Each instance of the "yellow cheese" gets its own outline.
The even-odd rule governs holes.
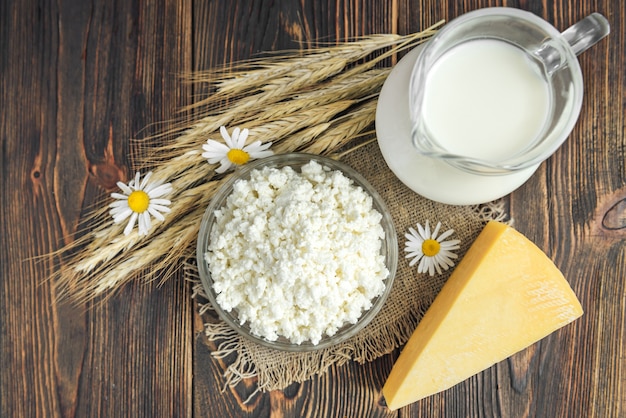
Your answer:
[[[565,278],[549,258],[527,238],[507,225],[493,221],[488,223],[472,245],[416,328],[395,364],[383,388],[383,394],[389,408],[393,410],[449,388],[479,372],[525,348],[581,316],[583,312],[580,303]]]

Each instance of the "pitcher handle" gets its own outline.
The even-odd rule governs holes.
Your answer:
[[[579,55],[605,37],[610,33],[610,26],[608,21],[601,13],[593,13],[571,26],[562,33],[563,36],[570,45],[575,55]]]

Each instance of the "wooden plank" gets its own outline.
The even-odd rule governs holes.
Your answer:
[[[618,416],[624,398],[622,356],[619,351],[624,338],[623,281],[610,281],[610,295],[600,306],[616,324],[615,328],[593,312],[584,319],[450,390],[403,409],[401,415],[421,417],[476,416],[582,416],[593,410],[593,416]],[[512,195],[510,205],[515,224],[550,254],[571,279],[579,295],[593,295],[593,289],[583,285],[583,280],[597,275],[596,268],[613,273],[608,277],[623,277],[623,243],[613,237],[609,247],[614,251],[600,267],[597,261],[602,251],[591,251],[584,243],[590,240],[584,225],[589,221],[589,214],[578,225],[568,216],[579,216],[581,209],[577,199],[593,203],[582,212],[593,212],[596,186],[590,189],[570,184],[573,180],[597,182],[588,173],[595,168],[594,162],[602,166],[607,178],[601,179],[601,194],[606,193],[606,183],[623,184],[623,179],[612,175],[624,161],[623,147],[610,158],[600,154],[591,160],[585,157],[599,133],[582,134],[578,126],[572,138],[589,138],[587,143],[568,145],[540,169],[527,185]],[[335,416],[360,416],[376,414],[377,395],[394,357],[387,356],[366,366],[349,365],[335,369],[318,379],[291,387],[286,392],[295,394],[295,399],[280,393],[256,396],[250,405],[241,404],[253,383],[245,382],[240,390],[222,394],[233,409],[237,403],[250,416],[266,416],[269,401],[272,410],[295,416],[320,416],[333,411]],[[381,31],[394,29],[401,33],[420,30],[442,18],[449,20],[460,14],[479,7],[499,5],[480,1],[466,2],[414,2],[391,2],[383,12],[367,12],[370,26]],[[324,33],[331,39],[342,40],[350,36],[369,32],[350,18],[361,4],[319,4],[303,11],[302,28],[278,35],[261,47],[270,50],[281,44],[280,36]],[[624,42],[615,42],[614,47],[606,41],[580,60],[588,78],[585,86],[599,80],[597,91],[617,89],[616,97],[622,97],[623,73],[610,75],[607,67],[593,57],[613,57],[612,68],[624,68],[622,55],[615,48]],[[534,2],[518,6],[544,17],[562,30],[593,11],[592,6],[574,8],[566,1],[558,1],[548,7],[544,3]],[[264,49],[257,46],[237,52],[237,45],[259,45],[258,37],[245,42],[246,34],[230,32],[230,36],[221,34],[219,44],[229,45],[227,55],[214,57],[215,52],[197,51],[202,58],[195,63],[227,62]],[[623,105],[610,107],[606,99],[594,97],[593,87],[586,107],[600,113],[592,118],[580,116],[595,127],[599,118],[609,127],[623,127]],[[211,380],[208,384],[201,375],[196,377],[196,414],[201,415],[220,399],[204,392],[219,380],[219,370],[212,365]],[[327,395],[326,387],[335,386],[353,389],[355,377],[363,373],[378,377],[370,389],[336,404],[338,395]],[[267,31],[265,24],[253,16],[240,23],[239,17],[225,12],[226,16],[217,18],[237,25],[256,28],[259,36]],[[604,327],[591,333],[594,337],[609,334],[593,343],[585,341],[585,332],[601,323]],[[307,409],[307,403],[298,402],[299,396],[315,399],[321,409]],[[585,388],[587,376],[593,376],[598,386],[591,392]],[[200,340],[196,353],[196,363],[205,353],[204,342]],[[610,137],[623,144],[623,131],[609,133]],[[608,5],[606,10],[598,10],[609,16],[619,13]],[[320,23],[320,29],[310,24],[319,20],[335,23]],[[220,411],[227,416],[236,415],[236,410]],[[202,39],[208,36],[200,30],[195,36]],[[240,1],[238,11],[246,11],[246,6]],[[333,407],[324,410],[321,405],[331,402]],[[571,192],[571,201],[564,201],[568,195],[560,190]],[[605,377],[598,369],[612,371]],[[389,25],[389,15],[398,17]],[[594,238],[589,247],[597,246]],[[567,151],[575,155],[563,156]]]
[[[196,48],[194,66],[197,71],[252,57],[259,53],[278,50],[313,47],[317,42],[331,43],[344,41],[362,35],[391,31],[389,18],[395,2],[329,1],[297,3],[293,2],[280,2],[280,8],[275,3],[264,1],[239,1],[234,3],[200,2],[195,5],[194,14],[196,20],[194,36]],[[247,380],[232,388],[221,391],[224,384],[222,375],[229,362],[211,360],[209,348],[216,349],[201,336],[197,341],[194,356],[194,410],[196,416],[242,417],[261,417],[276,413],[294,417],[351,416],[385,417],[396,416],[380,404],[380,389],[391,366],[389,359],[362,366],[354,363],[341,367],[334,367],[324,376],[299,384],[293,384],[285,390],[253,395],[249,402],[244,403],[255,389],[255,381]]]
[[[626,232],[625,111],[626,59],[624,54],[626,7],[623,1],[533,1],[329,0],[302,2],[259,0],[94,2],[33,0],[0,2],[0,135],[1,141],[0,304],[0,417],[60,416],[299,416],[449,417],[453,416],[620,417],[626,412],[626,289],[625,254]],[[222,393],[225,362],[213,360],[188,288],[179,275],[161,287],[132,283],[110,299],[88,304],[55,303],[55,291],[47,280],[54,267],[49,259],[36,259],[70,241],[80,218],[91,204],[101,205],[117,180],[129,177],[135,149],[129,141],[152,123],[168,119],[195,94],[177,79],[178,73],[224,65],[263,52],[312,46],[318,40],[332,43],[360,35],[381,32],[409,33],[481,6],[505,5],[527,9],[553,22],[561,31],[594,10],[602,12],[613,25],[610,37],[579,57],[585,80],[585,101],[579,122],[565,145],[523,186],[507,199],[516,227],[543,248],[561,268],[580,297],[586,312],[583,318],[528,349],[445,392],[389,414],[381,404],[380,390],[398,352],[366,365],[349,364],[331,368],[327,374],[279,392],[253,395],[250,404],[243,403],[255,391],[252,379]]]
[[[179,279],[160,287],[135,285],[122,290],[116,297],[97,305],[55,303],[54,289],[46,279],[54,267],[46,260],[37,263],[33,258],[51,252],[72,239],[80,213],[109,192],[116,180],[128,177],[130,139],[148,124],[167,119],[189,96],[174,75],[191,68],[190,2],[166,1],[147,3],[141,2],[22,1],[2,2],[2,144],[2,236],[4,240],[1,259],[2,337],[0,357],[3,367],[0,394],[2,416],[187,416],[191,414],[191,312],[190,289]]]
[[[516,227],[532,238],[554,259],[579,296],[586,313],[579,321],[540,342],[533,349],[537,357],[536,366],[529,369],[534,381],[526,391],[533,396],[531,414],[548,417],[583,416],[620,416],[624,410],[625,395],[624,387],[623,350],[619,341],[624,341],[624,296],[626,292],[624,281],[616,278],[625,276],[623,257],[625,230],[608,232],[601,225],[607,208],[601,208],[606,198],[616,201],[625,196],[623,191],[624,172],[619,167],[624,161],[623,147],[624,135],[613,130],[617,127],[623,127],[624,107],[610,104],[605,95],[609,91],[617,97],[624,97],[624,64],[615,62],[615,55],[621,38],[616,7],[623,8],[616,3],[606,3],[597,9],[588,4],[583,8],[568,8],[565,4],[545,12],[554,18],[556,27],[564,29],[593,11],[600,11],[611,20],[612,35],[579,57],[584,79],[585,98],[579,121],[567,141],[542,167],[536,175],[511,198],[511,213],[516,219]],[[518,359],[515,363],[520,367],[526,359]]]

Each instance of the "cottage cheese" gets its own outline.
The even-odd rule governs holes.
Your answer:
[[[252,333],[271,341],[284,337],[296,344],[308,341],[317,345],[324,335],[333,336],[345,323],[356,323],[363,312],[371,307],[373,298],[382,294],[389,274],[381,248],[384,232],[381,225],[381,214],[373,208],[371,196],[338,171],[333,171],[312,160],[303,166],[300,174],[290,167],[253,169],[250,179],[237,181],[224,206],[215,212],[216,222],[211,231],[209,248],[205,256],[213,279],[217,302],[226,311],[236,310],[240,323],[248,323]]]

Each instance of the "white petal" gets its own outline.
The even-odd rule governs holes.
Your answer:
[[[231,136],[232,142],[234,148],[241,148],[239,145],[240,141],[239,140],[240,128],[236,127],[235,127],[232,132]]]
[[[426,231],[422,225],[418,223],[417,226],[419,232],[419,236],[423,239],[425,240],[429,238],[429,237],[426,233]],[[428,226],[428,222],[427,220],[426,226]]]
[[[146,231],[146,235],[152,227],[152,223],[149,211],[144,211],[146,212],[142,213],[144,220],[144,225],[146,226],[145,233]]]
[[[221,161],[222,159],[226,158],[224,154],[217,156],[213,157],[209,157],[204,154],[203,153],[203,157],[207,159],[209,164],[215,164]]]
[[[125,229],[124,230],[124,235],[129,235],[134,227],[135,223],[137,219],[138,215],[136,212],[133,212],[131,217]]]
[[[234,148],[233,143],[230,136],[227,131],[225,126],[221,126],[220,128],[220,132],[225,142],[229,149],[230,149]]]
[[[458,258],[458,255],[454,253],[447,251],[443,251],[439,254],[441,254],[441,256],[446,258],[450,260],[451,263],[453,260]]]
[[[427,257],[422,257],[418,266],[418,273],[424,273],[428,271],[429,265],[429,260],[431,260]]]
[[[202,147],[207,153],[216,154],[223,154],[227,153],[230,149],[228,146],[223,143],[210,139],[208,139],[206,145],[205,143]]]
[[[126,198],[123,200],[117,200],[109,204],[110,209],[111,208],[128,207],[128,202]]]
[[[416,243],[418,242],[410,242],[410,241],[405,243],[405,252],[417,252],[421,254],[422,252],[422,242]]]
[[[148,212],[144,212],[139,215],[139,220],[138,224],[139,228],[139,235],[147,235],[149,230],[151,227],[151,223],[150,216]]]
[[[148,207],[148,212],[153,216],[160,221],[164,221],[165,218],[164,217],[161,213],[151,206]]]
[[[237,142],[236,140],[237,148],[242,149],[244,149],[245,144],[248,137],[249,131],[248,129],[244,129],[239,133],[238,138]]]
[[[451,259],[450,255],[454,255],[455,254],[448,251],[442,250],[434,257],[437,257],[439,259]]]
[[[441,222],[438,222],[431,236],[432,239],[436,239],[438,234],[441,227]],[[440,241],[439,239],[438,241]]]
[[[227,155],[227,152],[211,152],[207,151],[202,153],[201,156],[206,159],[210,161],[212,159],[216,159],[218,160],[222,158]],[[210,162],[211,164],[215,162]]]
[[[431,276],[433,276],[435,271],[434,270],[434,266],[433,259],[429,257],[424,257],[425,262],[423,271],[428,273]]]
[[[245,151],[249,153],[260,152],[268,149],[271,144],[271,141],[270,143],[262,144],[261,141],[255,141],[255,142],[248,145],[242,148]]]
[[[146,185],[140,190],[144,190],[143,191],[150,196],[150,192],[161,185],[163,183],[161,182],[154,182]]]
[[[441,242],[450,236],[455,232],[453,231],[455,230],[451,229],[441,234],[440,238],[439,236],[439,241]]]
[[[447,241],[440,243],[440,245],[442,249],[451,250],[459,249],[461,247],[458,245],[460,242],[460,240],[453,240],[451,241]]]
[[[458,259],[458,255],[454,253],[449,252],[445,251],[447,252],[443,253],[451,259]]]
[[[133,191],[129,186],[122,182],[117,182],[117,186],[127,195],[129,195]],[[118,193],[115,194],[119,195]],[[111,194],[112,196],[114,195],[112,194]]]
[[[429,221],[427,220],[424,227],[425,237],[425,239],[430,239],[431,237],[431,232],[430,228]]]
[[[416,264],[423,256],[423,254],[415,252],[407,255],[406,254],[406,258],[412,258],[412,259],[409,264],[409,266],[412,266]]]
[[[109,212],[113,216],[113,220],[116,224],[121,222],[130,216],[133,212],[130,208],[121,208],[118,210],[114,209]]]
[[[420,257],[417,257],[413,259],[409,264],[410,267],[414,266],[420,259]],[[419,273],[419,269],[418,267],[418,271]]]
[[[168,194],[172,191],[172,187],[170,183],[166,183],[164,184],[158,185],[158,186],[150,190],[146,190],[146,192],[151,199],[160,197],[164,195]]]
[[[140,181],[140,173],[138,172],[136,172],[135,177],[133,183],[132,183],[135,189],[137,189],[139,187]],[[130,186],[130,183],[129,184]]]
[[[421,246],[417,246],[415,247],[411,247],[410,250],[408,246],[405,250],[405,252],[418,256],[422,256],[423,254],[423,252]]]
[[[148,172],[142,181],[139,187],[140,190],[145,190],[146,186],[147,186],[152,175],[152,171]]]
[[[450,269],[449,268],[454,266],[454,265],[453,261],[449,258],[443,255],[438,258],[438,264],[446,270]]]
[[[268,151],[270,150],[266,151],[258,151],[260,152],[249,153],[252,159],[260,159],[268,157],[273,155],[274,154],[273,151]]]
[[[151,208],[154,210],[156,210],[164,213],[168,213],[172,210],[169,207],[163,206],[156,204],[150,204],[149,208]]]
[[[432,265],[436,270],[438,274],[441,274],[442,272],[441,268],[439,263],[434,260],[433,259]],[[435,274],[434,273],[433,271],[431,274],[431,276]],[[432,271],[432,269],[430,270]]]
[[[115,199],[122,200],[126,200],[128,199],[128,195],[118,193],[114,192],[110,194],[110,196]],[[131,192],[129,194],[133,192],[131,190]]]
[[[170,205],[171,203],[171,201],[167,199],[162,199],[158,198],[160,199],[151,199],[150,202],[150,206],[155,205]]]
[[[408,240],[410,242],[406,244],[408,245],[409,243],[412,245],[417,246],[421,246],[424,241],[413,228],[409,228],[411,234],[405,234],[405,236]]]
[[[220,174],[225,172],[230,168],[232,164],[228,158],[225,158],[221,160],[221,165],[215,171]]]

